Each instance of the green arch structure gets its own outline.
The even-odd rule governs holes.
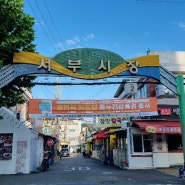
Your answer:
[[[101,79],[111,77],[122,77],[127,76],[132,77],[143,76],[154,79],[166,86],[172,91],[177,94],[176,85],[176,79],[173,74],[160,65],[160,60],[158,55],[142,56],[128,60],[124,60],[124,58],[117,54],[110,51],[100,49],[88,48],[81,48],[77,49],[73,49],[64,51],[51,58],[34,53],[28,52],[22,52],[14,53],[13,63],[7,66],[3,67],[0,71],[0,88],[1,88],[9,83],[14,79],[20,76],[29,75],[51,75],[68,76],[76,78],[90,80]]]

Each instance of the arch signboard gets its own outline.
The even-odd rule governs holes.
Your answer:
[[[88,80],[99,79],[110,77],[118,75],[125,76],[144,76],[153,78],[160,81],[160,75],[159,66],[160,68],[159,56],[157,55],[144,56],[131,59],[132,60],[125,60],[119,55],[109,51],[100,49],[86,48],[78,48],[80,49],[75,49],[64,51],[58,54],[54,57],[52,59],[35,53],[24,52],[14,53],[13,63],[16,64],[16,75],[19,76],[29,74],[45,74],[64,75]]]

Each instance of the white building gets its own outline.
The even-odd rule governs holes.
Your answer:
[[[80,139],[81,133],[81,119],[63,119],[59,120],[59,125],[60,129],[59,130],[59,134],[60,144],[62,145],[69,144],[69,146],[71,149],[71,151],[76,151],[76,149],[81,143]]]
[[[20,173],[27,174],[33,171],[36,171],[37,167],[39,167],[42,161],[43,157],[43,147],[44,139],[42,135],[41,135],[37,132],[30,129],[15,117],[13,113],[9,110],[3,107],[1,108],[0,109],[0,116],[2,116],[2,119],[0,119],[0,174],[18,174]]]
[[[161,66],[165,67],[167,69],[173,73],[176,74],[185,74],[185,51],[155,51],[156,50],[152,51],[152,50],[147,52],[148,55],[159,55],[160,62]]]
[[[76,150],[76,149],[81,143],[80,139],[81,133],[81,120],[75,119],[77,120],[71,120],[69,124],[68,125],[68,135],[70,143],[70,147],[74,150]]]

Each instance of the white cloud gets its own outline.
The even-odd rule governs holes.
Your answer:
[[[87,34],[86,36],[78,37],[80,36],[75,36],[71,39],[66,40],[66,44],[69,45],[76,45],[77,43],[81,43],[83,41],[88,42],[90,40],[94,39],[95,37],[93,33],[89,33],[91,34]]]
[[[63,43],[60,42],[55,44],[54,45],[55,48],[64,49],[65,47]]]
[[[78,36],[74,36],[76,37],[73,37],[73,40],[77,42],[80,42],[81,41],[79,37]]]
[[[66,44],[69,45],[75,45],[76,43],[76,41],[72,39],[68,39],[70,40],[66,40]]]
[[[185,22],[179,22],[178,25],[181,29],[185,31]]]
[[[94,34],[92,33],[90,34],[89,34],[83,37],[84,42],[85,41],[88,41],[95,38]]]

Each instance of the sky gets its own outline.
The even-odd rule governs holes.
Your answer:
[[[129,59],[141,56],[145,56],[148,50],[173,51],[185,51],[185,0],[25,0],[25,5],[24,12],[35,18],[35,26],[34,24],[36,51],[40,54],[51,58],[63,51],[76,48],[94,48],[107,50],[115,53],[121,56],[125,59]],[[87,86],[58,86],[58,91],[56,86],[35,86],[33,89],[33,98],[50,99],[55,99],[58,93],[58,98],[66,100],[77,99],[112,99],[119,85],[109,85]],[[66,77],[53,77],[46,76],[42,77],[38,77],[35,81],[42,82],[52,82],[57,80],[59,82],[69,82],[71,81],[78,82],[78,79],[73,79]],[[108,79],[113,81],[116,79]]]

